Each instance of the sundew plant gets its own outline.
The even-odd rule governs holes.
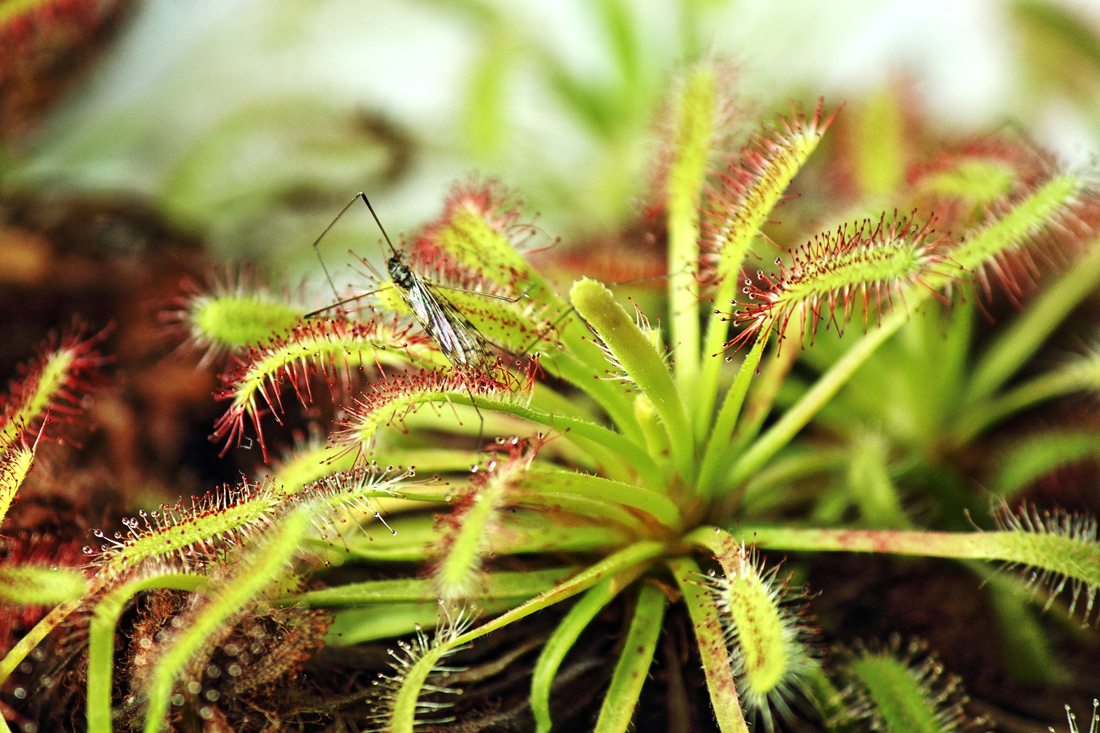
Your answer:
[[[624,284],[584,276],[559,289],[547,273],[562,248],[530,223],[501,184],[472,181],[456,186],[438,219],[394,244],[443,308],[431,312],[393,268],[307,303],[241,278],[192,293],[176,315],[213,363],[226,364],[214,439],[261,454],[271,469],[187,502],[145,511],[98,535],[82,570],[25,562],[2,569],[22,590],[3,601],[53,607],[0,661],[0,679],[7,680],[55,630],[72,629],[58,645],[85,706],[87,730],[262,730],[274,720],[325,730],[704,730],[771,730],[797,714],[831,730],[953,731],[974,723],[958,686],[918,640],[878,639],[830,650],[830,629],[813,621],[813,596],[780,567],[810,553],[877,553],[953,560],[974,573],[973,593],[991,595],[1012,652],[1031,656],[1033,674],[1053,680],[1052,649],[1035,611],[1086,624],[1095,621],[1100,559],[1096,518],[1019,500],[1034,479],[1097,454],[1097,427],[1085,420],[1018,436],[1019,448],[977,481],[972,456],[995,452],[998,436],[1039,405],[1100,390],[1100,356],[1094,332],[1080,331],[1078,353],[1045,359],[1042,347],[1100,282],[1093,172],[1065,168],[1016,134],[945,147],[912,143],[897,115],[825,107],[780,117],[735,144],[734,111],[712,67],[686,73],[668,104],[646,223],[650,237],[627,233],[579,261],[631,263],[664,251],[666,274],[632,305]],[[77,341],[40,359],[4,409],[3,509],[34,459],[35,437],[89,350]],[[569,694],[570,658],[609,611],[622,620],[582,703]],[[673,664],[657,652],[675,617],[687,620],[692,641],[681,670],[668,670],[662,690],[650,671]],[[352,652],[391,639],[390,669],[371,680],[356,679]],[[352,689],[307,697],[297,691],[336,658]],[[823,149],[847,113],[854,119],[847,143]],[[526,689],[518,706],[499,703],[500,681]],[[302,410],[311,418],[309,438],[287,428]],[[467,332],[472,356],[461,357],[448,333]],[[57,694],[49,685],[22,695]]]

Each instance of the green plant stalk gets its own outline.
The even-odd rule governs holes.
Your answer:
[[[694,424],[696,440],[703,440],[711,423],[713,409],[717,399],[719,378],[724,360],[721,355],[729,330],[728,322],[717,310],[708,316],[701,355],[702,362],[698,382],[697,400],[693,406],[695,419]],[[738,279],[735,273],[721,280],[716,287],[712,303],[724,307],[734,299]]]
[[[179,672],[212,634],[258,594],[282,576],[288,563],[311,525],[312,513],[309,507],[301,507],[285,518],[280,525],[261,546],[257,547],[234,568],[233,581],[219,586],[218,594],[205,611],[196,617],[191,625],[184,627],[166,650],[156,666],[148,691],[148,708],[144,728],[145,733],[158,733],[165,721],[175,679]]]
[[[1002,455],[997,462],[998,467],[997,476],[992,488],[994,492],[1004,497],[1015,495],[1029,484],[1059,467],[1089,458],[1100,459],[1100,430],[1049,430],[1042,433],[1025,437],[1013,446],[1012,450]]]
[[[724,633],[713,598],[700,582],[702,573],[696,562],[688,557],[678,557],[665,560],[683,594],[695,631],[697,644],[701,657],[713,710],[721,733],[749,733],[737,692],[733,671]],[[713,535],[714,528],[708,528]]]
[[[998,389],[1028,360],[1072,310],[1089,294],[1095,292],[1097,283],[1100,279],[1100,240],[1092,243],[1087,254],[1073,262],[1068,272],[1041,292],[987,350],[968,381],[964,404],[974,404],[986,398]]]
[[[448,650],[468,644],[485,635],[580,593],[607,578],[634,566],[644,566],[665,551],[667,546],[660,542],[646,541],[633,544],[594,564],[553,589],[530,600],[496,617],[479,627],[458,635],[436,650],[440,656]],[[395,697],[389,726],[394,733],[414,733],[416,705],[422,687],[435,661],[425,657],[409,670],[404,683]]]
[[[629,464],[635,467],[639,476],[644,477],[660,473],[654,461],[641,446],[620,434],[587,420],[560,415],[544,413],[524,405],[503,400],[478,396],[475,401],[481,408],[515,416],[544,426],[562,434],[567,438],[577,436],[585,439],[596,445],[582,444],[581,447],[592,452],[594,458],[613,472],[615,467]],[[467,405],[473,404],[468,394],[460,392],[422,395],[424,402],[451,402]],[[595,446],[606,450],[592,451]]]
[[[761,547],[791,551],[830,551],[889,554],[1005,562],[1024,565],[1078,580],[1093,588],[1100,587],[1100,545],[1055,534],[1017,531],[999,531],[964,533],[892,530],[787,528],[747,525],[732,531],[740,532],[746,541]],[[701,530],[697,530],[684,539],[689,543]]]
[[[427,578],[399,578],[393,579],[360,582],[289,595],[279,599],[278,603],[286,605],[303,604],[310,607],[322,607],[361,606],[377,603],[412,602],[417,601],[438,601],[439,593],[432,580]],[[577,572],[576,566],[567,566],[539,570],[487,573],[480,581],[471,599],[530,598],[547,591]]]
[[[1013,414],[1051,399],[1086,390],[1095,389],[1097,382],[1096,375],[1100,370],[1094,367],[1090,370],[1070,367],[1044,373],[983,404],[973,405],[965,411],[956,428],[949,444],[956,447],[965,445],[992,425]]]
[[[546,642],[533,670],[529,699],[536,724],[536,733],[549,733],[552,727],[550,712],[550,696],[552,682],[566,656],[589,623],[603,609],[624,589],[634,582],[645,569],[639,566],[634,566],[604,579],[586,591],[580,599],[572,606]]]
[[[114,663],[114,645],[117,623],[129,601],[140,592],[155,589],[173,589],[193,592],[201,588],[209,580],[204,576],[182,573],[154,576],[132,580],[113,589],[102,597],[96,605],[89,624],[88,637],[87,693],[88,697],[86,712],[89,733],[110,733],[112,729],[111,699]]]
[[[0,685],[4,684],[13,672],[26,657],[32,651],[62,622],[81,605],[82,600],[74,600],[57,605],[49,612],[27,633],[12,647],[0,662]]]
[[[578,312],[596,331],[626,372],[642,392],[651,400],[661,419],[668,435],[673,459],[684,481],[690,483],[693,479],[692,432],[683,404],[667,368],[653,346],[604,285],[594,280],[582,279],[573,284],[571,298]]]
[[[749,387],[767,345],[769,329],[761,329],[760,334],[742,363],[734,382],[725,397],[705,447],[697,484],[697,492],[704,496],[713,496],[717,479],[716,475],[724,453],[728,450],[730,441]]]
[[[685,395],[696,388],[700,349],[698,285],[695,276],[699,253],[699,206],[704,186],[709,152],[716,114],[716,81],[713,69],[700,64],[686,77],[678,103],[673,158],[669,166],[667,190],[669,278],[668,288],[671,318],[671,335],[676,357],[675,370],[677,383]]]
[[[627,733],[648,671],[651,665],[662,627],[668,600],[663,590],[655,584],[643,582],[639,591],[630,626],[603,702],[595,728],[595,733]]]
[[[536,493],[550,492],[567,493],[594,498],[613,504],[620,504],[645,512],[667,528],[678,528],[682,520],[681,512],[677,504],[663,494],[637,486],[595,476],[558,469],[532,467],[520,481],[520,488],[525,491]]]
[[[748,479],[789,442],[840,389],[879,346],[883,343],[907,321],[909,316],[908,309],[899,308],[887,314],[876,328],[866,334],[855,344],[824,374],[816,381],[797,403],[787,410],[779,420],[756,440],[738,458],[731,470],[729,482],[735,486]],[[929,296],[925,290],[909,289],[904,296],[910,308],[915,308]]]

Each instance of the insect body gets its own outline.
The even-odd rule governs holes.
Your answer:
[[[424,330],[436,343],[448,361],[457,366],[482,365],[492,350],[486,338],[433,284],[426,280],[406,263],[402,254],[394,249],[391,243],[392,256],[387,259],[387,269],[394,286],[402,299],[412,312],[414,318]]]
[[[332,227],[357,200],[361,200],[368,208],[391,252],[386,265],[392,284],[420,326],[436,343],[447,360],[454,366],[479,366],[488,362],[491,348],[485,336],[439,291],[439,287],[425,279],[405,261],[404,255],[393,244],[364,192],[359,192],[344,207],[312,244],[317,252],[319,243]],[[323,309],[309,313],[308,317],[355,300],[372,293],[363,293],[351,298],[341,300]],[[331,276],[321,260],[327,278],[335,291]]]

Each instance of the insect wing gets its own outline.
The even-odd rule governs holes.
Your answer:
[[[484,360],[489,351],[489,344],[473,324],[452,304],[416,273],[412,273],[412,278],[408,288],[399,288],[421,326],[438,345],[448,360],[457,365],[477,364]]]

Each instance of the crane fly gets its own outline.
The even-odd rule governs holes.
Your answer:
[[[341,217],[360,199],[370,212],[390,251],[390,255],[386,261],[386,269],[392,284],[420,327],[434,341],[445,358],[455,367],[482,367],[488,364],[492,351],[491,343],[466,316],[440,291],[440,287],[425,278],[406,261],[405,254],[394,245],[365,193],[359,191],[343,208],[314,241],[312,246],[321,264],[327,280],[335,293],[335,285],[318,248],[321,241]],[[307,318],[386,289],[381,288],[340,300],[333,304],[306,314]],[[478,442],[482,441],[484,419],[477,405],[471,389],[467,386],[471,405],[477,414],[480,424]],[[513,302],[519,300],[491,293],[477,293],[484,296]]]
[[[438,286],[426,279],[406,262],[404,253],[395,247],[365,193],[359,192],[344,207],[313,243],[330,285],[335,289],[331,276],[319,255],[318,245],[332,227],[356,201],[361,200],[369,210],[391,253],[386,262],[386,269],[392,284],[420,327],[433,340],[450,363],[455,366],[478,366],[486,363],[492,350],[489,341],[465,315],[440,291]],[[380,291],[379,289],[340,300],[329,306],[306,314],[307,318]],[[479,293],[484,296],[512,300],[495,294]]]

